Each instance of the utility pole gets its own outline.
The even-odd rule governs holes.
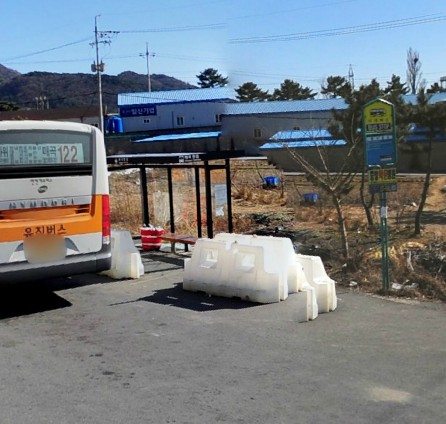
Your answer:
[[[91,65],[92,72],[96,72],[97,76],[98,85],[99,105],[99,115],[98,113],[99,121],[99,128],[101,132],[104,132],[104,119],[103,115],[102,94],[102,88],[101,73],[104,72],[105,66],[103,62],[99,60],[99,43],[108,44],[112,43],[110,39],[98,40],[101,38],[110,37],[110,35],[119,33],[119,31],[98,31],[97,18],[101,15],[95,15],[95,42],[92,44],[95,46],[96,54],[96,62]]]
[[[149,58],[150,56],[153,57],[155,56],[155,53],[150,53],[148,49],[148,44],[146,41],[146,49],[145,53],[140,53],[141,58],[143,56],[147,57],[146,58],[147,76],[148,88],[148,92],[151,92],[151,79],[150,75]]]
[[[98,37],[97,18],[101,15],[97,15],[95,18],[95,41],[96,57],[96,61],[94,65],[92,65],[92,70],[97,72],[97,77],[98,84],[99,102],[99,128],[101,132],[104,132],[103,108],[102,103],[102,89],[101,74],[104,70],[104,63],[99,61],[99,44]]]

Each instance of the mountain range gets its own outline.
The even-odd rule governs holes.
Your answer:
[[[12,104],[20,109],[52,108],[66,108],[98,104],[98,83],[96,74],[71,73],[33,72],[23,74],[0,64],[0,101]],[[101,76],[103,100],[103,104],[107,111],[112,112],[117,111],[117,97],[118,93],[135,92],[146,92],[148,88],[148,76],[129,71],[125,71],[115,76],[102,73]],[[154,74],[150,76],[151,88],[154,91],[195,88],[195,86],[163,74]]]

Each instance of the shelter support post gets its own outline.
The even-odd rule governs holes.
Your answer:
[[[173,192],[172,173],[172,168],[168,166],[167,171],[168,181],[169,201],[170,222],[170,229],[171,233],[175,233],[175,227],[174,206]]]
[[[233,226],[232,205],[232,197],[231,182],[230,165],[230,161],[229,159],[225,159],[226,181],[227,204],[228,222],[228,233],[232,233],[233,231]]]
[[[206,202],[206,210],[207,232],[207,238],[213,238],[213,219],[212,202],[211,179],[211,170],[208,161],[204,161],[205,175],[205,180]]]
[[[140,172],[141,191],[142,203],[143,225],[145,226],[149,226],[150,222],[149,210],[148,197],[147,179],[146,170],[146,166],[142,166],[139,168]]]
[[[200,182],[200,168],[196,166],[194,170],[195,174],[195,187],[196,201],[197,223],[197,232],[198,238],[202,238],[202,228],[201,207],[201,203]]]

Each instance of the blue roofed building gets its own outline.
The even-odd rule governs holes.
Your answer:
[[[119,116],[122,121],[123,132],[128,135],[118,137],[121,149],[124,141],[132,141],[126,148],[135,151],[150,151],[155,148],[159,151],[160,143],[164,143],[163,151],[178,149],[178,145],[186,143],[186,138],[165,139],[167,138],[153,140],[153,137],[171,135],[222,132],[217,139],[212,140],[208,137],[198,137],[203,145],[202,151],[209,151],[214,145],[223,150],[243,150],[249,155],[261,155],[259,147],[278,131],[285,130],[303,130],[326,127],[334,109],[343,109],[348,107],[343,99],[313,99],[293,101],[246,102],[235,102],[235,91],[226,87],[131,93],[123,93],[118,95]],[[196,150],[199,143],[194,135]],[[135,146],[140,139],[145,141]],[[109,136],[108,143],[114,138]],[[153,142],[146,142],[151,138]]]
[[[302,172],[304,170],[295,159],[295,155],[297,154],[320,169],[324,169],[325,164],[333,171],[338,171],[343,164],[343,159],[348,151],[347,140],[334,138],[328,130],[312,128],[307,130],[289,130],[280,131],[273,135],[265,144],[261,145],[259,149],[265,157],[266,155],[269,161],[285,172]]]
[[[118,102],[119,114],[122,121],[124,132],[159,132],[169,133],[195,131],[202,129],[209,130],[220,130],[220,117],[224,111],[225,104],[234,100],[234,92],[226,87],[217,87],[215,88],[203,88],[180,90],[128,93],[118,94]]]
[[[245,150],[250,155],[262,154],[259,148],[280,131],[306,131],[314,129],[322,129],[327,127],[332,115],[333,109],[342,110],[347,108],[346,102],[342,99],[309,99],[307,100],[229,103],[225,105],[225,111],[222,116],[222,141],[224,145],[229,144],[232,148]]]
[[[442,102],[446,101],[446,92],[439,92],[432,94],[429,98],[428,103],[430,104],[434,104],[438,102]],[[412,104],[416,104],[417,102],[417,95],[413,94],[408,94],[403,96],[405,103]]]
[[[162,91],[122,93],[118,95],[119,116],[109,119],[119,119],[121,131],[109,131],[106,135],[106,146],[108,154],[151,152],[173,152],[184,151],[193,143],[194,150],[203,152],[210,151],[220,144],[221,116],[225,109],[226,103],[235,101],[235,92],[227,87],[216,87],[214,88],[204,88]],[[197,137],[196,133],[208,133],[202,137]],[[209,136],[209,134],[218,134],[218,136]],[[141,139],[144,143],[138,143]]]

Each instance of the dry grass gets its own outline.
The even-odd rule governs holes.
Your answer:
[[[111,218],[113,227],[115,228],[128,230],[134,233],[139,231],[142,220],[142,214],[141,197],[139,189],[139,179],[135,179],[134,174],[122,174],[114,173],[109,177],[110,191]]]

